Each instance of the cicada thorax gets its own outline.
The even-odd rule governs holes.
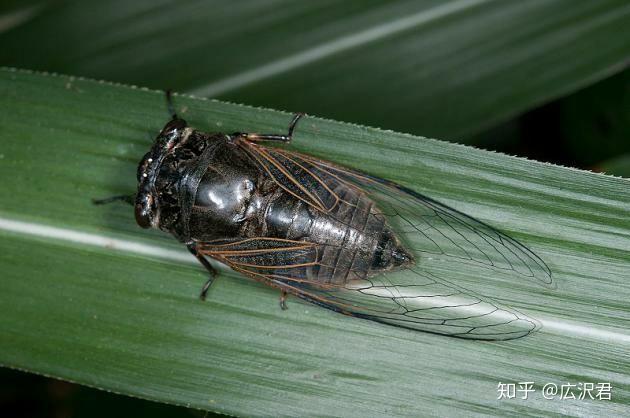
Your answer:
[[[171,233],[181,240],[185,242],[186,226],[188,219],[186,205],[190,192],[189,185],[191,176],[195,171],[201,157],[207,153],[212,142],[207,139],[210,135],[187,128],[182,130],[176,144],[164,156],[154,181],[153,192],[158,203],[158,217],[157,224],[160,229]]]
[[[366,278],[376,274],[412,263],[412,259],[373,202],[366,194],[341,182],[334,184],[333,192],[338,198],[335,204],[326,210],[316,207],[280,185],[260,165],[250,154],[227,136],[206,136],[207,146],[198,148],[190,159],[178,162],[165,172],[165,191],[172,190],[170,198],[177,198],[177,205],[172,205],[166,212],[175,219],[171,232],[185,242],[226,242],[253,239],[272,239],[308,243],[310,250],[297,253],[279,251],[265,259],[242,259],[243,263],[264,265],[264,273],[273,273],[275,262],[280,272],[288,265],[309,265],[304,269],[305,279],[322,284],[341,284]],[[177,179],[167,173],[179,173],[179,185],[170,184]],[[296,257],[304,258],[301,263]],[[178,204],[182,210],[175,210]]]
[[[225,135],[221,137],[210,138],[213,143],[206,156],[206,160],[200,162],[199,166],[203,168],[203,172],[197,173],[198,183],[187,188],[194,196],[191,201],[190,215],[188,225],[191,240],[201,242],[258,235],[264,235],[264,211],[271,196],[269,187],[264,186],[265,181],[260,172],[230,139]],[[195,183],[195,176],[190,176],[189,183]]]

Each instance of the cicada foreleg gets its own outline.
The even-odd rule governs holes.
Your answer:
[[[293,132],[298,122],[303,115],[304,117],[304,113],[298,113],[294,115],[294,116],[289,125],[287,134],[270,134],[248,133],[236,133],[232,134],[233,139],[239,137],[249,141],[255,142],[262,141],[278,141],[287,143],[291,141],[292,139]]]
[[[208,291],[214,280],[217,275],[217,271],[208,261],[203,255],[199,253],[194,242],[190,244],[186,244],[188,249],[198,260],[206,269],[210,275],[205,283],[202,288],[200,295],[200,300],[205,300]]]

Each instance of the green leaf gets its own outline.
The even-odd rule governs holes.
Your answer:
[[[0,272],[0,363],[124,394],[236,415],[334,415],[339,416],[418,415],[625,415],[630,403],[630,335],[628,331],[630,286],[630,184],[628,180],[535,162],[444,142],[310,117],[300,123],[292,148],[394,180],[481,219],[523,241],[549,264],[557,284],[556,290],[505,283],[490,289],[486,277],[475,277],[473,285],[542,322],[542,330],[530,336],[507,342],[468,341],[417,332],[348,317],[290,298],[288,311],[279,310],[277,292],[233,273],[223,273],[204,303],[197,296],[206,274],[174,239],[155,231],[143,231],[135,225],[131,208],[125,205],[93,206],[89,199],[134,191],[136,164],[168,117],[161,92],[74,78],[5,69],[0,71],[0,176]],[[177,109],[193,127],[222,131],[280,131],[286,128],[290,114],[176,95]],[[545,400],[540,390],[545,383],[568,384],[608,382],[612,385],[612,400]],[[497,384],[533,381],[536,391],[526,399],[498,400]],[[467,265],[450,266],[465,273]]]
[[[135,1],[40,1],[41,7],[30,6],[11,10],[13,24],[0,35],[0,64],[87,76],[162,89],[171,88],[243,103],[299,111],[417,134],[460,140],[506,119],[618,72],[627,65],[630,54],[630,4],[624,0],[576,1],[572,0],[522,1],[472,0],[395,1],[371,0],[299,2],[286,0],[212,1],[139,0]]]

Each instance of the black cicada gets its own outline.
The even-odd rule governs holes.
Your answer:
[[[432,259],[489,267],[486,273],[506,271],[545,284],[551,284],[551,271],[538,256],[517,241],[491,227],[441,203],[397,184],[306,155],[261,145],[265,141],[289,142],[300,115],[293,117],[286,135],[243,133],[205,133],[192,128],[171,109],[172,116],[138,166],[138,190],[134,202],[136,222],[143,228],[158,228],[172,234],[185,245],[211,274],[200,295],[203,299],[216,273],[206,257],[216,260],[247,276],[280,290],[283,310],[287,293],[340,313],[416,330],[474,339],[499,340],[521,337],[537,330],[537,322],[519,312],[463,289],[427,266]]]

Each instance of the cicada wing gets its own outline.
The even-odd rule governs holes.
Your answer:
[[[319,245],[309,242],[275,238],[259,237],[257,238],[233,239],[220,240],[209,242],[197,242],[197,248],[201,253],[225,263],[234,269],[255,272],[259,271],[266,274],[274,274],[274,272],[282,272],[286,274],[296,274],[302,278],[300,271],[305,268],[315,266],[318,262]]]
[[[492,227],[442,203],[392,182],[338,166],[309,156],[278,149],[266,149],[266,153],[278,165],[289,165],[301,168],[302,172],[291,179],[314,178],[318,182],[327,185],[327,190],[338,190],[337,183],[341,182],[366,193],[375,202],[387,221],[399,235],[412,253],[424,256],[439,257],[448,261],[469,263],[487,267],[510,274],[515,278],[529,280],[546,287],[554,287],[551,271],[544,261],[531,250],[516,240]],[[330,202],[339,202],[343,200],[336,195]]]
[[[198,247],[202,253],[225,263],[235,270],[266,284],[286,291],[308,301],[338,312],[410,329],[470,339],[504,340],[522,337],[536,330],[539,326],[536,321],[513,309],[503,306],[468,291],[430,273],[413,268],[382,274],[364,280],[350,280],[344,284],[325,283],[312,280],[314,268],[320,267],[319,255],[325,251],[324,246],[307,242],[264,238],[207,243],[199,243]]]
[[[505,340],[523,337],[537,330],[540,326],[537,321],[511,308],[503,306],[438,277],[434,274],[413,267],[405,270],[383,274],[364,280],[350,281],[342,287],[334,289],[319,289],[315,283],[309,283],[301,286],[305,294],[313,295],[331,305],[352,315],[405,328],[463,338],[491,340]]]
[[[244,140],[236,141],[242,149],[247,152],[276,183],[287,192],[302,200],[311,206],[323,212],[328,212],[340,202],[340,197],[335,190],[339,182],[333,177],[323,177],[311,171],[302,164],[306,162],[301,155],[266,147]]]
[[[272,246],[274,257],[257,253],[248,247],[246,254],[233,249],[228,258],[214,253],[208,255],[219,258],[236,270],[272,286],[281,288],[304,299],[336,311],[401,327],[464,338],[502,340],[523,337],[539,328],[536,321],[513,309],[476,294],[453,283],[452,271],[427,268],[429,259],[438,258],[449,263],[467,263],[481,268],[487,276],[503,272],[517,279],[528,279],[547,286],[552,286],[551,272],[544,262],[524,245],[482,222],[427,197],[385,180],[347,169],[302,154],[243,143],[250,153],[279,185],[318,210],[335,217],[335,205],[352,204],[344,200],[349,195],[366,194],[380,209],[371,216],[384,217],[416,259],[415,265],[396,271],[371,275],[349,274],[347,282],[324,281],[321,272],[331,267],[323,265],[321,255],[338,249],[315,243],[278,241],[277,247],[268,238],[256,243],[248,240],[247,246],[258,245],[268,254]]]

